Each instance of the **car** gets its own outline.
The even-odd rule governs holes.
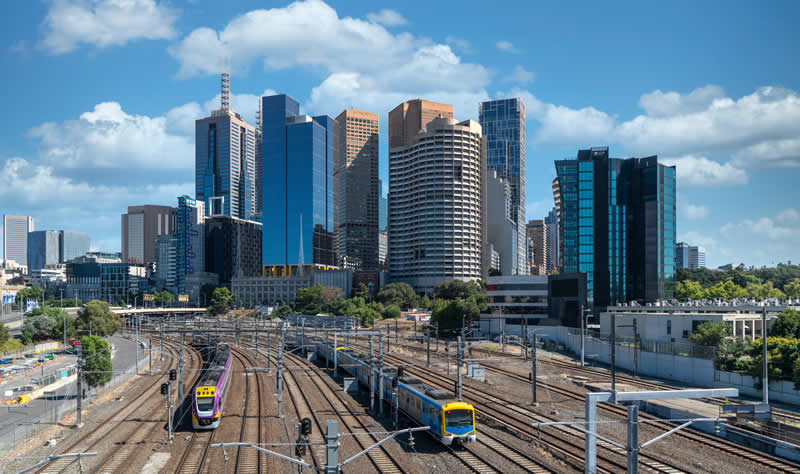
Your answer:
[[[125,309],[131,309],[132,307],[132,305],[127,304],[129,305],[125,305]]]
[[[2,358],[4,359],[0,359],[0,363],[5,364],[9,364],[11,363],[11,359],[9,358]]]
[[[76,340],[74,341],[72,341],[71,344],[73,347],[80,346],[81,346],[81,342]]]

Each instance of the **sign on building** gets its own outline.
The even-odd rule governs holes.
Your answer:
[[[154,301],[154,295],[152,294],[144,294],[143,296],[143,300],[146,302],[150,302]]]
[[[178,295],[178,302],[189,302],[189,295],[187,294],[182,294]]]

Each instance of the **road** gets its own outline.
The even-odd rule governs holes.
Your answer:
[[[14,431],[21,433],[25,432],[22,426],[37,422],[48,423],[52,421],[46,415],[51,412],[53,407],[52,403],[64,400],[71,400],[67,403],[74,403],[76,384],[72,382],[57,390],[54,396],[37,398],[24,406],[11,405],[0,408],[0,446],[14,440]],[[135,343],[119,337],[112,336],[107,339],[115,346],[115,352],[113,360],[113,368],[115,372],[127,370],[136,364],[136,350]]]

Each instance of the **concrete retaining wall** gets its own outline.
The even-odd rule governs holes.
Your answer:
[[[742,395],[758,398],[762,398],[762,391],[754,386],[758,379],[753,377],[746,375],[724,371],[717,371],[717,379],[713,383],[712,387],[729,387],[738,388]],[[781,381],[773,381],[769,383],[769,397],[770,401],[778,401],[795,405],[800,405],[800,392],[794,389],[794,384],[790,381],[779,380]]]

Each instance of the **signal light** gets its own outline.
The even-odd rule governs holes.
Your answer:
[[[169,387],[167,383],[162,383],[160,389],[162,395],[167,395],[168,393]]]
[[[175,369],[171,369],[169,372],[169,379],[170,381],[174,381],[177,380],[177,372]]]
[[[297,439],[295,448],[295,452],[296,456],[301,457],[301,458],[305,456],[306,452],[306,449],[305,440],[301,437]]]
[[[308,418],[302,418],[301,423],[300,429],[302,436],[306,437],[311,435],[312,431],[312,421]]]

